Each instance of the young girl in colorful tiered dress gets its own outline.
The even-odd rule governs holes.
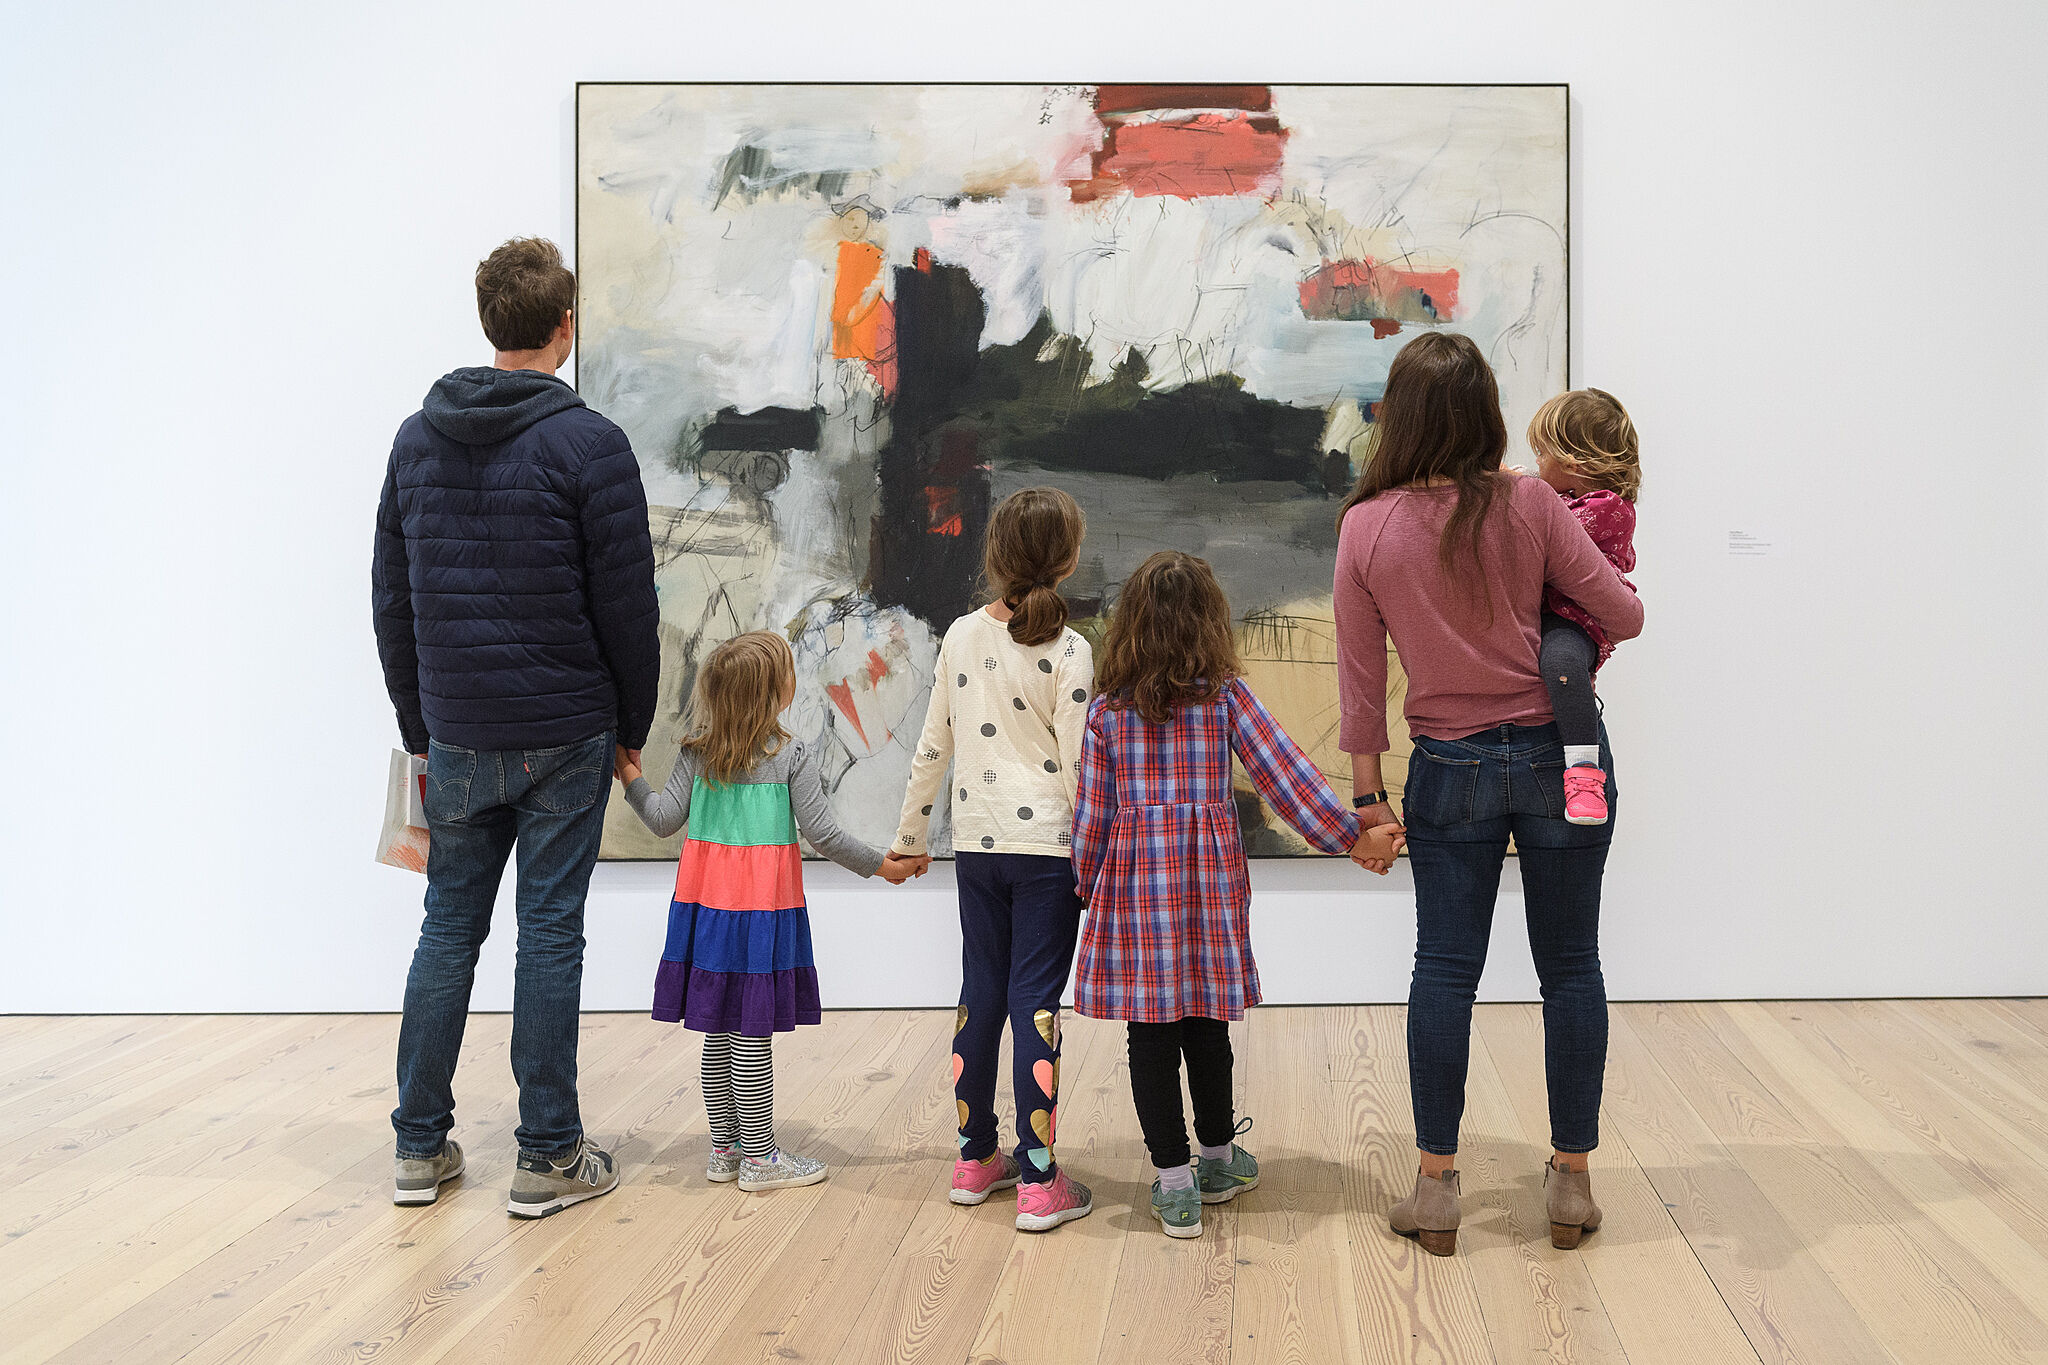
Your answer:
[[[1233,753],[1271,807],[1316,848],[1384,866],[1402,846],[1397,826],[1366,830],[1242,680],[1227,599],[1204,559],[1165,550],[1148,558],[1122,588],[1103,647],[1098,696],[1089,710],[1074,830],[1074,866],[1087,913],[1076,970],[1075,1008],[1087,1017],[1128,1021],[1129,1073],[1142,1133],[1156,1173],[1150,1208],[1171,1237],[1199,1237],[1202,1204],[1226,1202],[1259,1183],[1258,1163],[1234,1139],[1232,1054],[1227,1027],[1261,998],[1248,932],[1249,884],[1232,785]],[[1200,1156],[1193,1167],[1180,1097],[1183,1058]]]
[[[839,828],[825,797],[815,757],[777,719],[795,698],[794,662],[787,641],[769,632],[748,632],[720,644],[704,662],[698,679],[689,730],[666,786],[655,793],[636,765],[624,769],[627,800],[649,829],[664,838],[688,824],[670,910],[667,942],[656,974],[653,1016],[705,1034],[700,1071],[713,1141],[706,1178],[752,1191],[819,1183],[828,1173],[823,1162],[778,1149],[773,1124],[772,1034],[820,1022],[820,1003],[803,887],[799,829],[819,853],[864,877],[879,872],[895,883],[911,873]]]
[[[1090,646],[1067,622],[1067,604],[1056,589],[1076,569],[1086,521],[1072,498],[1055,488],[1030,488],[1009,496],[992,512],[986,538],[984,575],[997,600],[953,622],[941,646],[932,694],[892,855],[927,862],[926,834],[937,801],[950,801],[963,943],[963,977],[951,1060],[959,1122],[959,1152],[949,1198],[956,1204],[979,1205],[995,1190],[1017,1187],[1017,1229],[1043,1232],[1092,1211],[1091,1193],[1055,1162],[1061,1000],[1070,971],[1081,912],[1070,855],[1075,776],[1093,673]],[[1006,1018],[1012,1035],[1019,1141],[1013,1156],[1000,1152],[994,1103],[1000,1042]],[[939,791],[949,763],[954,774],[950,792]]]
[[[1538,461],[1538,473],[1560,496],[1613,567],[1624,575],[1634,570],[1635,503],[1641,484],[1637,434],[1626,410],[1611,394],[1591,388],[1557,395],[1542,406],[1531,421],[1527,436]],[[1571,824],[1604,825],[1608,820],[1607,775],[1600,765],[1600,719],[1593,677],[1613,652],[1613,644],[1591,614],[1552,587],[1545,590],[1539,663],[1564,748],[1565,817]]]

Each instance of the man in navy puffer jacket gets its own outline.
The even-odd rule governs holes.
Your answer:
[[[584,1139],[575,1086],[584,906],[613,772],[629,755],[636,763],[652,722],[660,663],[649,520],[637,462],[625,435],[554,375],[572,348],[575,281],[552,243],[527,238],[502,245],[477,270],[479,313],[496,353],[493,366],[459,369],[438,381],[395,439],[380,504],[372,589],[379,652],[406,749],[428,755],[426,810],[431,834],[425,920],[408,979],[398,1053],[396,1202],[431,1203],[464,1162],[454,1141],[452,1081],[477,961],[507,859],[518,856],[518,944],[511,1053],[520,1095],[519,1155],[508,1211],[537,1218],[612,1189],[618,1179],[612,1156]]]

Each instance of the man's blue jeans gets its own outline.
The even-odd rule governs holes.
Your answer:
[[[1464,1104],[1473,1002],[1486,957],[1499,881],[1511,833],[1518,853],[1530,946],[1542,993],[1551,1141],[1558,1152],[1588,1152],[1596,1146],[1608,1032],[1607,1001],[1597,945],[1601,884],[1618,803],[1604,725],[1600,736],[1602,765],[1609,775],[1609,823],[1601,826],[1575,826],[1564,820],[1563,752],[1555,725],[1503,725],[1449,742],[1416,737],[1402,811],[1416,888],[1418,935],[1408,1019],[1411,1091],[1418,1147],[1437,1156],[1456,1154]]]
[[[476,751],[433,743],[430,748],[425,804],[431,834],[424,924],[407,981],[397,1060],[399,1104],[392,1116],[400,1158],[438,1154],[453,1124],[452,1080],[465,1028],[474,974],[508,858],[517,850],[517,942],[511,1060],[520,1095],[519,1149],[525,1153],[559,1158],[575,1148],[582,1136],[576,1086],[585,900],[599,846],[615,741],[610,732],[569,746],[525,751]]]

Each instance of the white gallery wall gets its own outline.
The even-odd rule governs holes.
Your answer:
[[[2048,778],[2048,104],[2040,78],[2048,9],[2034,3],[1460,3],[1251,11],[1240,5],[760,4],[16,6],[0,61],[0,359],[11,388],[0,430],[7,780],[0,787],[0,1011],[394,1009],[419,918],[421,879],[370,861],[394,727],[371,641],[367,580],[373,512],[392,431],[447,368],[488,361],[469,281],[476,260],[509,235],[572,237],[573,94],[577,79],[1569,81],[1572,119],[1573,378],[1620,394],[1642,429],[1647,478],[1638,546],[1649,627],[1602,675],[1623,795],[1604,914],[1609,987],[1618,998],[2048,993],[2048,900],[2039,856]],[[1402,999],[1414,926],[1406,872],[1371,882],[1344,862],[1255,866],[1255,945],[1273,1001]],[[827,1004],[950,1004],[959,978],[949,867],[902,893],[814,866],[813,919]],[[670,868],[601,865],[589,908],[588,1008],[643,1009],[662,938]],[[1533,995],[1511,868],[1484,992],[1495,999]],[[479,1008],[510,1000],[510,901],[480,973]],[[1731,531],[1767,540],[1765,555],[1730,555]]]

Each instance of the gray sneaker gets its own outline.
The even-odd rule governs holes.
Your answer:
[[[509,1215],[525,1218],[544,1218],[569,1206],[610,1192],[618,1184],[618,1173],[612,1156],[585,1139],[566,1157],[558,1161],[521,1152],[518,1161],[507,1206]]]
[[[716,1183],[731,1183],[739,1178],[743,1158],[738,1147],[722,1150],[715,1146],[711,1150],[707,1162],[706,1177],[708,1181]]]
[[[1185,1239],[1198,1238],[1202,1233],[1201,1215],[1203,1202],[1198,1188],[1193,1186],[1183,1189],[1164,1189],[1159,1181],[1155,1179],[1151,1193],[1151,1213],[1161,1221],[1165,1233],[1170,1237]]]
[[[421,1205],[437,1202],[440,1185],[461,1175],[464,1170],[464,1157],[459,1144],[452,1140],[446,1140],[440,1154],[426,1158],[397,1157],[395,1164],[394,1205]]]
[[[825,1163],[777,1149],[767,1160],[748,1157],[741,1160],[738,1177],[740,1190],[751,1192],[783,1187],[807,1186],[822,1182],[828,1177]]]
[[[1255,1188],[1260,1181],[1259,1169],[1256,1159],[1241,1147],[1233,1144],[1228,1161],[1213,1160],[1202,1156],[1197,1157],[1197,1184],[1203,1204],[1216,1204],[1230,1201],[1242,1192]]]

